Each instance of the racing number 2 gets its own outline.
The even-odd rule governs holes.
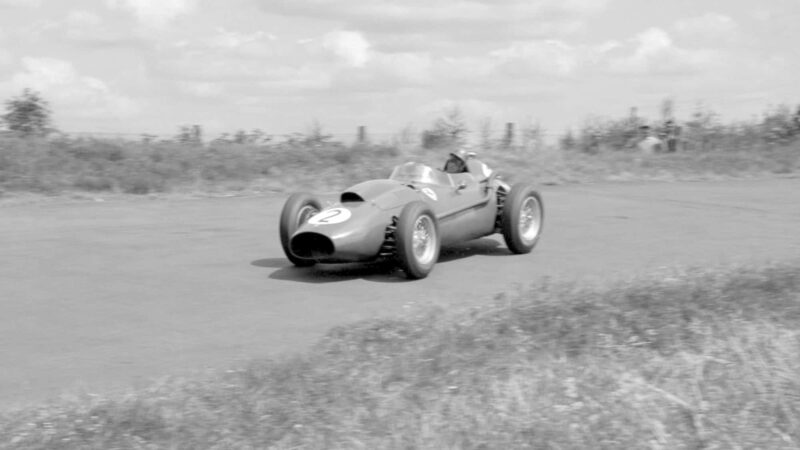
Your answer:
[[[321,223],[326,224],[331,222],[335,217],[341,214],[341,210],[337,209],[332,209],[320,215],[325,217],[319,217],[318,222]]]
[[[352,213],[346,208],[333,208],[322,212],[312,217],[309,221],[310,224],[317,225],[337,224],[345,221],[349,219]]]

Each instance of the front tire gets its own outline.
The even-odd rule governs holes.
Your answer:
[[[529,184],[519,183],[512,186],[510,191],[505,200],[502,213],[502,234],[507,246],[513,253],[520,254],[529,253],[536,245],[542,232],[544,213],[543,203],[540,194]]]
[[[296,257],[291,251],[290,246],[290,239],[300,226],[306,222],[314,215],[318,213],[322,210],[321,202],[311,195],[306,193],[295,193],[290,196],[284,204],[280,219],[280,239],[283,250],[288,259],[296,266],[302,267],[306,267],[314,265],[315,261]]]
[[[421,279],[427,277],[432,270],[439,257],[441,241],[439,236],[438,223],[435,216],[429,206],[422,202],[417,201],[407,204],[402,210],[398,219],[396,231],[396,239],[398,263],[409,279]]]

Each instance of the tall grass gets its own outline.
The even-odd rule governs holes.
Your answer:
[[[6,414],[0,421],[0,439],[9,449],[58,448],[92,449],[121,448],[300,448],[473,449],[518,448],[789,449],[800,445],[800,268],[799,262],[760,268],[672,271],[607,286],[544,283],[519,292],[500,295],[483,307],[457,312],[430,311],[393,319],[372,320],[335,328],[306,355],[277,361],[266,361],[206,378],[171,380],[119,398],[85,397]]]
[[[80,139],[45,139],[2,137],[0,141],[0,189],[10,192],[20,191],[50,194],[66,191],[109,191],[133,194],[179,191],[197,191],[240,190],[253,186],[275,189],[298,184],[314,187],[324,181],[329,184],[341,184],[360,177],[385,177],[392,166],[384,163],[397,155],[396,149],[385,146],[345,146],[335,143],[318,146],[287,143],[272,145],[256,145],[219,142],[206,145],[169,142],[136,142],[116,140]]]
[[[448,150],[366,144],[349,146],[334,142],[309,143],[299,140],[273,144],[241,144],[219,141],[210,143],[144,142],[67,138],[47,139],[0,137],[0,193],[31,192],[50,195],[65,192],[144,194],[171,192],[196,192],[337,190],[367,179],[387,177],[394,165],[410,160],[418,160],[441,168]],[[627,151],[605,151],[595,154],[565,151],[543,146],[528,149],[516,147],[488,146],[479,150],[480,157],[510,178],[543,183],[575,183],[614,180],[670,180],[791,174],[800,171],[800,142],[757,150],[690,152],[648,155]]]

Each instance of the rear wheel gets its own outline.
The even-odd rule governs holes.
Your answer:
[[[295,193],[289,197],[283,207],[280,219],[280,238],[282,247],[286,256],[294,265],[303,267],[316,264],[313,260],[301,259],[292,254],[290,247],[290,239],[300,226],[305,223],[322,209],[321,204],[316,198],[309,194],[305,193]]]
[[[520,254],[529,253],[537,243],[542,230],[544,215],[543,205],[540,194],[531,185],[520,183],[512,186],[511,191],[506,198],[503,206],[501,230],[505,241],[509,249],[514,253]]]
[[[432,270],[439,257],[440,249],[440,241],[437,220],[431,209],[424,202],[412,202],[404,207],[398,219],[396,233],[397,257],[400,266],[408,278],[413,279],[425,278]]]

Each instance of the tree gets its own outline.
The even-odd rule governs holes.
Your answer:
[[[175,138],[176,141],[180,143],[185,145],[202,146],[203,142],[202,137],[203,131],[201,125],[183,125],[179,127],[179,131]]]
[[[43,136],[52,131],[51,124],[51,112],[47,101],[42,98],[40,94],[31,90],[26,88],[21,95],[6,102],[5,107],[6,113],[0,117],[9,130],[23,137],[36,136]]]
[[[449,146],[458,146],[464,142],[469,131],[463,115],[458,105],[444,111],[444,115],[436,120],[433,125],[433,129],[424,131],[422,136],[424,148],[433,148]]]

